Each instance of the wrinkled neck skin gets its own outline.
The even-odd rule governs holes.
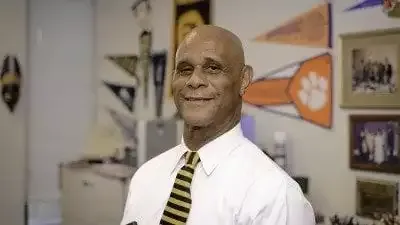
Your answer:
[[[234,127],[240,122],[241,116],[241,104],[235,110],[233,114],[225,120],[220,123],[216,124],[216,123],[211,124],[205,127],[200,127],[192,126],[186,123],[184,125],[183,137],[186,145],[191,151],[196,151],[208,143],[230,130]]]

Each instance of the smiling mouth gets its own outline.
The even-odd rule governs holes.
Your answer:
[[[197,97],[185,97],[185,99],[184,97],[185,101],[194,102],[203,102],[212,100],[213,98]]]

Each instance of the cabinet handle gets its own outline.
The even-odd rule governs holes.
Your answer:
[[[88,187],[93,185],[89,182],[90,181],[85,180],[83,180],[83,186]]]

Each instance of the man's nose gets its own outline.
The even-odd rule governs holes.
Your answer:
[[[205,73],[204,75],[201,70],[202,69],[196,68],[193,73],[190,77],[186,84],[188,87],[196,89],[202,86],[206,86],[207,84]]]

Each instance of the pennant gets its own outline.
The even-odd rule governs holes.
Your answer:
[[[332,34],[331,3],[325,3],[315,7],[308,11],[283,24],[272,30],[258,36],[253,40],[259,42],[267,42],[279,44],[285,44],[305,46],[311,47],[330,48],[332,47]]]
[[[172,48],[170,52],[170,74],[174,74],[172,72],[174,69],[175,54],[178,47],[188,33],[194,28],[200,25],[209,24],[211,23],[211,0],[174,0],[174,16],[173,35],[172,39],[173,41]],[[172,97],[171,85],[167,85],[169,86],[169,97]],[[172,76],[171,75],[168,82],[171,82]]]
[[[152,58],[153,64],[153,71],[155,91],[156,101],[156,114],[157,118],[161,118],[162,115],[163,103],[164,85],[166,69],[167,51],[159,53],[153,54]]]
[[[141,77],[143,85],[144,99],[144,103],[146,107],[148,104],[148,94],[149,84],[148,80],[150,75],[151,53],[152,45],[152,35],[151,31],[144,30],[140,35],[139,40],[140,49],[139,58],[140,65],[141,71]]]
[[[111,117],[114,122],[120,130],[124,140],[125,147],[130,147],[130,148],[135,150],[136,151],[138,143],[137,132],[137,121],[130,117],[124,115],[111,108],[106,108],[107,111]]]
[[[363,0],[358,3],[346,9],[345,8],[345,12],[353,11],[361,9],[369,8],[374,7],[381,6],[383,2],[383,0]]]
[[[332,56],[328,53],[316,57],[281,68],[268,74],[263,78],[257,80],[250,84],[243,97],[243,101],[248,104],[255,106],[266,111],[286,116],[303,120],[315,125],[330,129],[332,125]]]
[[[136,70],[138,61],[138,56],[136,55],[109,55],[105,57],[107,59],[114,64],[120,68],[129,75],[134,78],[138,81]]]
[[[133,112],[134,110],[134,103],[136,91],[134,86],[118,84],[103,81],[104,85],[108,87],[108,88],[123,104],[130,112]]]
[[[16,56],[6,55],[3,61],[2,69],[0,75],[0,82],[2,89],[1,94],[2,92],[2,99],[11,113],[13,113],[18,102],[20,98],[21,80],[22,76],[21,71],[21,66]]]

